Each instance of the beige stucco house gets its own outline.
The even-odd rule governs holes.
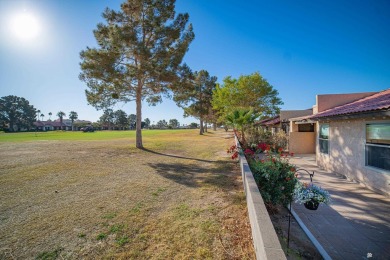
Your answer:
[[[317,126],[316,159],[318,165],[326,169],[339,173],[372,189],[390,196],[390,89],[378,93],[372,94],[358,100],[323,111],[312,116],[310,119],[318,121]]]
[[[318,165],[323,168],[343,175],[347,178],[360,183],[371,189],[390,196],[390,89],[380,92],[374,92],[347,94],[323,95],[317,96],[317,102],[313,109],[313,115],[309,116],[292,119],[291,124],[290,142],[294,132],[299,126],[299,124],[315,124],[314,139],[314,151],[316,154],[316,160]],[[294,140],[304,146],[312,146],[312,138],[306,136],[302,141]],[[290,146],[292,152],[294,147]]]

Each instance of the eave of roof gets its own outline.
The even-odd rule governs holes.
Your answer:
[[[268,125],[266,126],[270,125],[273,125],[278,124],[282,121],[280,121],[280,117],[277,117],[273,119],[264,123],[264,125]]]

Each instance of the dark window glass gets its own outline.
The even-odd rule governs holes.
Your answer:
[[[314,125],[312,124],[299,124],[298,127],[298,132],[314,132]]]
[[[384,146],[377,145],[373,145],[367,144],[366,147],[366,165],[375,167],[387,170],[390,170],[390,146],[382,145]]]
[[[320,126],[319,141],[320,152],[322,153],[329,154],[329,126],[328,124],[324,124]]]
[[[366,165],[371,166],[382,169],[390,170],[390,124],[382,123],[378,123],[374,124],[366,124]]]
[[[328,140],[325,140],[319,139],[320,152],[323,153],[327,154],[329,153],[329,149],[328,147],[329,145]]]

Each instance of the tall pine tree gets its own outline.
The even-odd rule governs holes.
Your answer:
[[[201,70],[201,71],[193,73],[189,71],[185,72],[189,75],[184,78],[188,79],[181,83],[181,88],[177,88],[175,92],[174,100],[176,104],[184,109],[185,115],[192,116],[200,120],[200,134],[202,135],[204,132],[204,121],[211,112],[212,108],[212,103],[211,105],[213,91],[216,86],[217,77],[208,75],[210,74],[205,70]]]
[[[142,111],[142,100],[146,100],[151,106],[161,102],[161,94],[167,94],[168,87],[180,77],[179,71],[182,65],[182,60],[194,37],[192,25],[188,23],[189,17],[188,13],[175,15],[175,0],[129,0],[121,5],[121,11],[106,9],[103,14],[106,24],[100,23],[93,32],[98,43],[98,48],[88,48],[80,53],[81,59],[81,70],[80,79],[87,84],[86,94],[88,103],[99,109],[105,109],[119,102],[125,102],[136,101],[136,114],[137,118],[136,129],[136,147],[143,148],[141,131]]]

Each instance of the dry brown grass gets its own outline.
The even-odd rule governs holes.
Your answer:
[[[89,141],[38,141],[14,143],[0,143],[0,231],[0,259],[7,259],[46,259],[60,258],[69,259],[206,259],[254,259],[254,254],[238,166],[228,158],[224,150],[233,143],[232,135],[221,132],[212,132],[200,137],[194,129],[174,133],[166,132],[144,138],[145,151],[133,148],[134,140],[130,138]]]

